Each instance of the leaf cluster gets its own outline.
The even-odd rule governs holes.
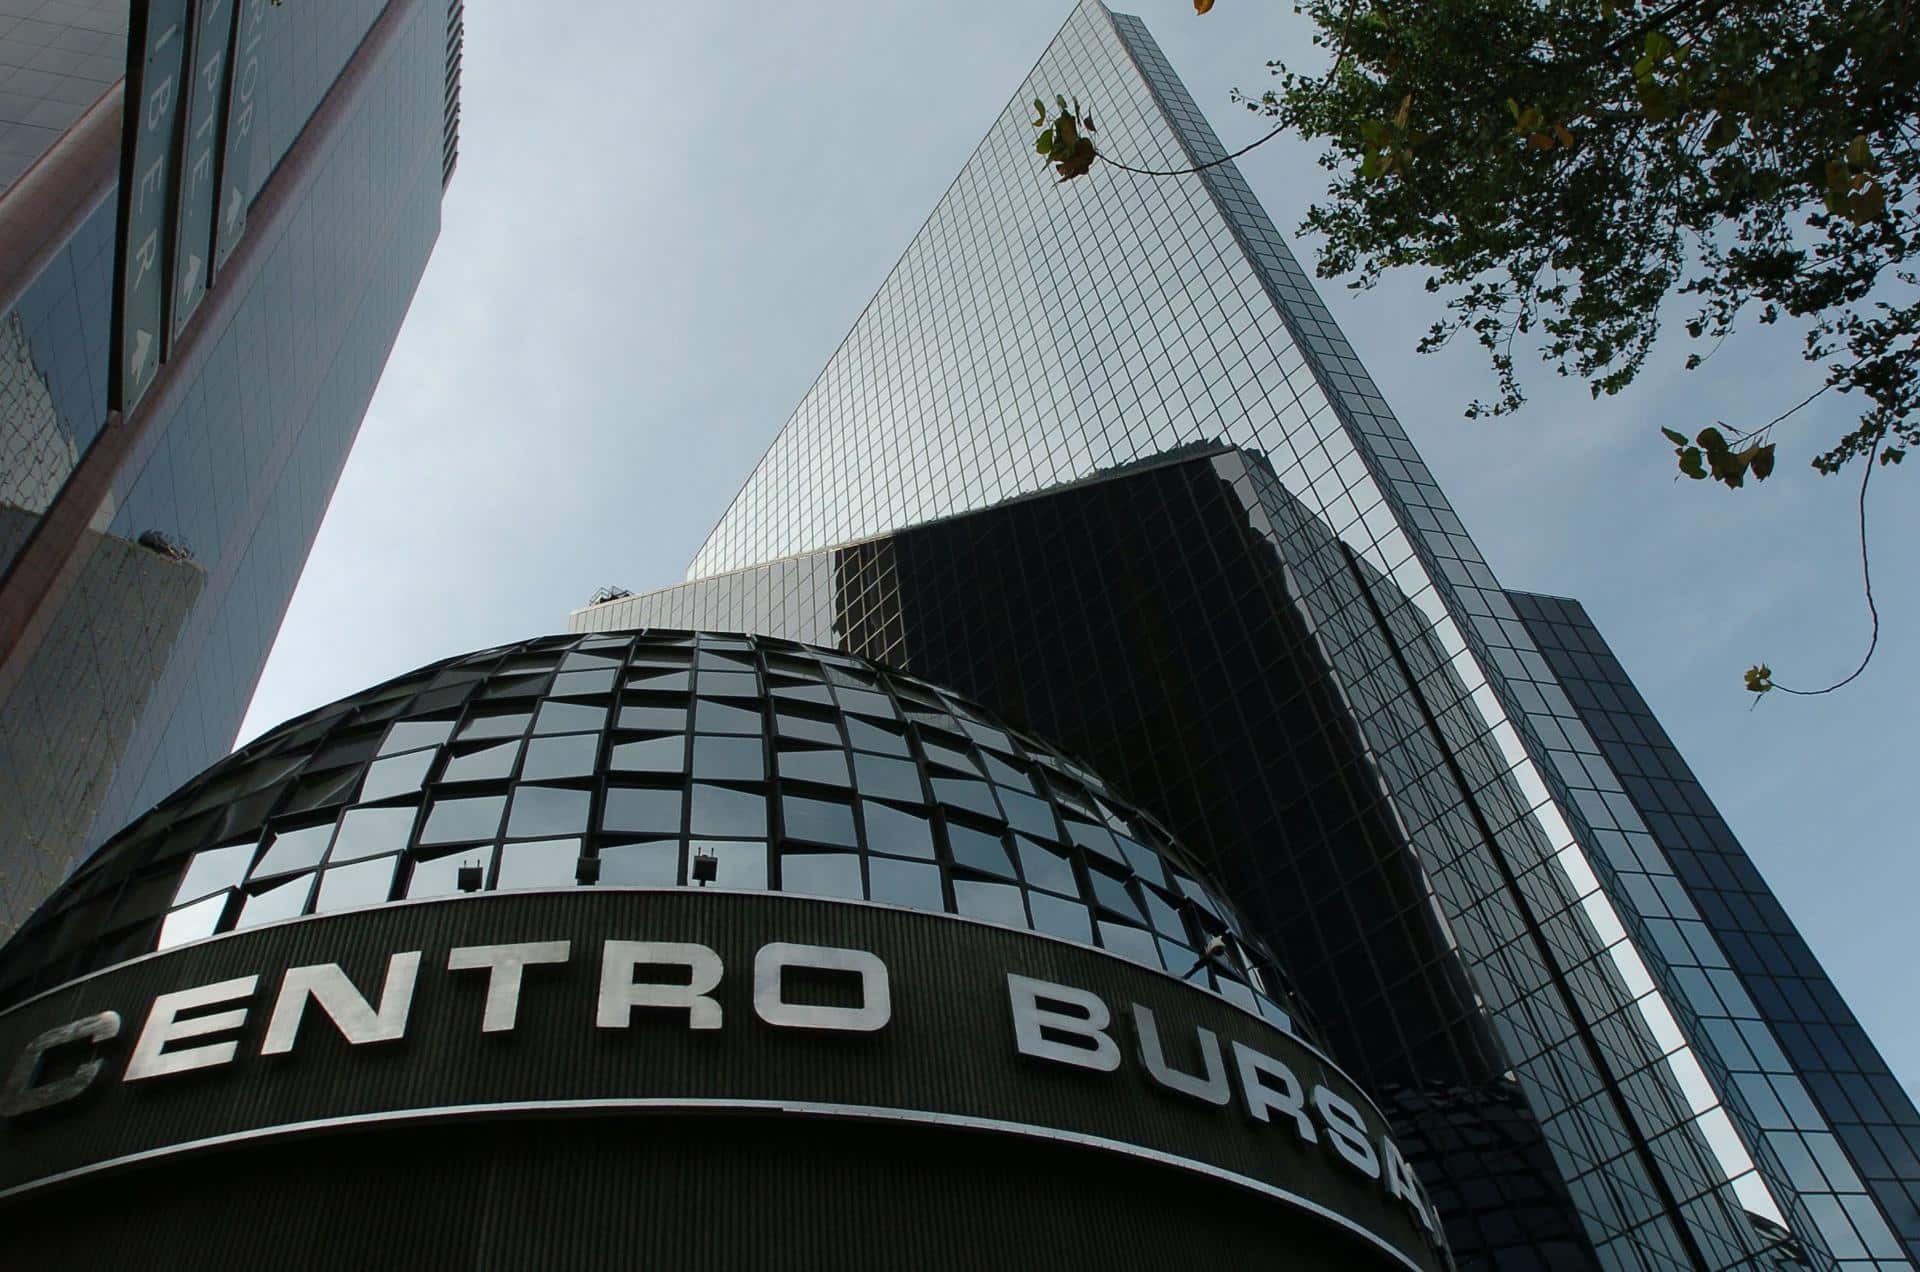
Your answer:
[[[1369,287],[1389,268],[1418,266],[1448,311],[1420,343],[1429,351],[1466,332],[1488,352],[1500,386],[1493,400],[1469,405],[1467,415],[1508,413],[1524,402],[1516,352],[1530,345],[1561,375],[1584,379],[1595,396],[1619,393],[1642,371],[1673,297],[1690,304],[1686,335],[1711,345],[1686,359],[1691,369],[1743,322],[1796,321],[1827,389],[1857,396],[1859,425],[1812,460],[1825,473],[1873,453],[1894,464],[1920,437],[1915,415],[1920,339],[1920,18],[1910,0],[1300,0],[1333,67],[1310,74],[1271,62],[1278,86],[1246,104],[1323,143],[1330,185],[1305,222],[1323,241],[1318,272]],[[1772,430],[1790,411],[1730,443],[1718,427],[1688,439],[1669,429],[1683,473],[1737,487],[1773,464]]]
[[[1036,139],[1035,148],[1045,161],[1053,164],[1062,182],[1087,174],[1097,156],[1097,149],[1091,134],[1097,130],[1089,112],[1083,112],[1076,98],[1070,106],[1065,96],[1056,96],[1057,113],[1050,122],[1044,104],[1037,97],[1033,103],[1037,114],[1032,125],[1041,130]]]

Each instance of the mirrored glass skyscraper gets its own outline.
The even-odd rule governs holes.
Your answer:
[[[229,748],[439,228],[442,192],[455,164],[463,13],[460,0],[357,0],[279,5],[263,0],[25,0],[0,6],[0,932],[11,931],[87,850]]]
[[[1079,753],[1195,849],[1274,946],[1341,1059],[1391,1111],[1464,1263],[1500,1267],[1908,1267],[1920,1253],[1920,1118],[1576,604],[1504,591],[1234,165],[1158,179],[1108,169],[1063,186],[1032,155],[1031,100],[1073,91],[1097,110],[1104,147],[1139,167],[1192,168],[1225,152],[1139,21],[1084,0],[1011,100],[696,555],[685,584],[581,610],[579,631],[664,625],[753,631],[840,647],[948,684]]]

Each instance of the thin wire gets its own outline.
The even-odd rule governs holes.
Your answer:
[[[1772,687],[1785,693],[1797,696],[1817,696],[1834,692],[1855,680],[1864,672],[1876,649],[1880,631],[1880,621],[1873,592],[1869,561],[1866,504],[1866,493],[1882,439],[1877,437],[1867,457],[1866,468],[1861,484],[1858,499],[1862,571],[1866,600],[1872,624],[1869,644],[1861,661],[1854,671],[1836,683],[1817,690],[1799,690],[1776,684]]]
[[[1112,158],[1103,151],[1096,150],[1096,157],[1112,166],[1131,173],[1150,176],[1169,176],[1195,173],[1227,163],[1272,139],[1284,131],[1287,125],[1283,122],[1267,134],[1231,153],[1214,160],[1191,167],[1171,170],[1150,170],[1131,166]]]

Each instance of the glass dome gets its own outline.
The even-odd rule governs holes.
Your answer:
[[[684,886],[776,890],[939,911],[1095,946],[1201,985],[1291,1030],[1294,1012],[1270,958],[1164,832],[1082,766],[945,690],[839,652],[761,637],[652,630],[641,633],[543,638],[475,653],[420,670],[288,722],[207,771],[108,843],[73,876],[0,953],[0,1003],[142,953],[306,915],[489,890]]]

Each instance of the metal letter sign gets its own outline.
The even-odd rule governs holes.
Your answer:
[[[176,172],[177,145],[187,52],[189,0],[153,0],[134,6],[126,97],[127,124],[122,157],[117,277],[119,281],[112,405],[123,412],[132,409],[151,383],[161,359],[165,314],[167,263]]]
[[[209,278],[220,140],[234,13],[234,0],[196,0],[197,13],[191,51],[192,65],[186,80],[185,132],[178,183],[179,191],[170,292],[168,353],[185,330],[205,294]]]
[[[219,174],[219,198],[213,260],[215,270],[224,265],[244,234],[246,213],[252,192],[250,188],[258,108],[260,99],[261,51],[268,0],[239,0],[230,59],[230,87],[227,95],[223,153]]]

